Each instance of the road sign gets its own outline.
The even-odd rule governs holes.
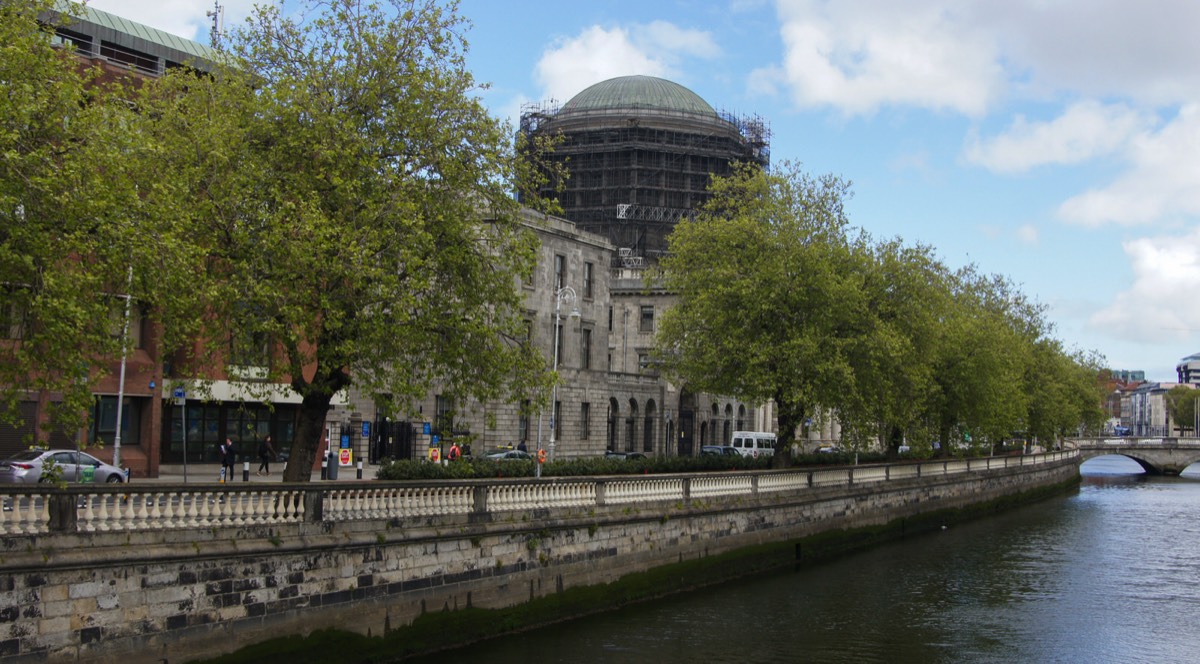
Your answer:
[[[173,393],[173,397],[177,399],[184,399],[186,395],[184,387],[175,387]]]
[[[371,426],[369,421],[364,421],[361,425],[361,436],[364,438],[369,438],[370,434],[370,430]]]
[[[352,450],[347,448],[343,448],[339,450],[339,466],[347,466],[351,465],[352,461]]]

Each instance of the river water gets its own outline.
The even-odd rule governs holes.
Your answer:
[[[652,663],[901,662],[1200,662],[1200,479],[1200,463],[1178,478],[1149,478],[1124,457],[1105,457],[1085,462],[1079,491],[996,516],[909,538],[797,570],[746,579],[482,643],[416,661],[444,664]]]

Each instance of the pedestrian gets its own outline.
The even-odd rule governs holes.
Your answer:
[[[261,476],[265,475],[270,476],[269,462],[276,454],[271,442],[271,436],[267,435],[260,443],[258,451],[260,461],[260,465],[256,475]]]
[[[461,455],[461,451],[457,443],[458,442],[453,442],[449,450],[447,457],[450,462],[458,461]]]
[[[521,440],[518,445],[517,449],[520,451],[525,452],[527,451],[527,447],[525,441]]]
[[[220,482],[225,483],[227,477],[229,482],[233,481],[234,466],[236,454],[231,439],[227,438],[225,442],[219,448],[221,462],[222,466],[220,474]]]

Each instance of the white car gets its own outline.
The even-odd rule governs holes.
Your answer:
[[[126,476],[123,470],[85,453],[72,450],[54,450],[30,449],[16,454],[0,462],[0,484],[36,484],[43,481],[48,482],[54,479],[48,472],[44,477],[44,470],[49,468],[51,460],[59,478],[70,483],[120,483],[126,481]]]

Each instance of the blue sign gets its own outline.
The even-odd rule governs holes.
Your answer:
[[[370,434],[370,421],[363,421],[361,428],[361,436],[364,438],[369,438]]]
[[[350,448],[350,434],[341,434],[340,448]]]
[[[175,387],[173,393],[173,397],[177,399],[181,399],[185,398],[185,391],[183,387]]]
[[[430,435],[431,433],[431,425],[428,421],[423,424],[423,431],[424,435]]]
[[[439,436],[435,435],[433,435],[431,441],[431,447],[436,446],[439,442]]]

